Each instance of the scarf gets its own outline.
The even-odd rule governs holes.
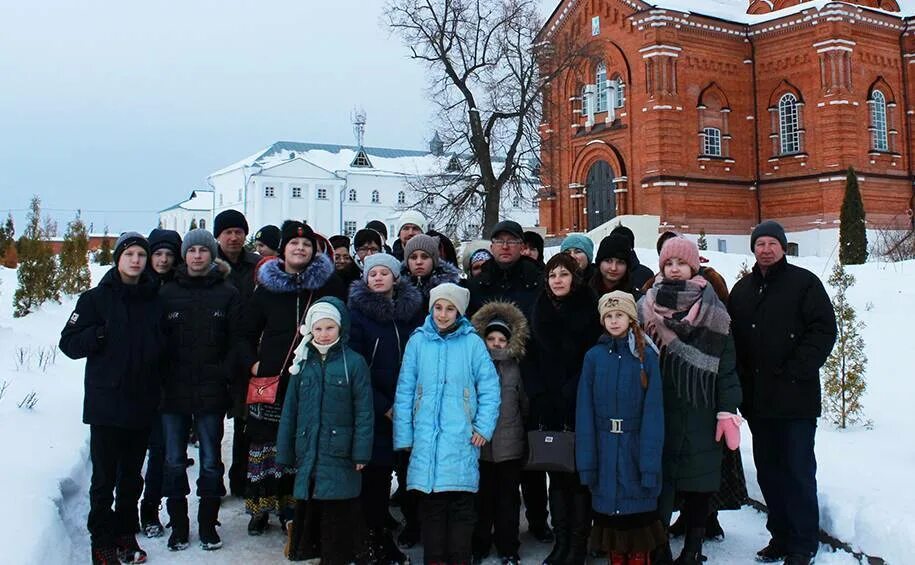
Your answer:
[[[715,394],[715,387],[721,355],[727,342],[730,331],[730,317],[725,307],[717,297],[712,286],[702,277],[698,275],[687,281],[664,280],[660,274],[639,305],[639,316],[647,334],[661,347],[661,368],[663,374],[673,376],[677,396],[698,407],[700,395],[705,406],[712,406]]]

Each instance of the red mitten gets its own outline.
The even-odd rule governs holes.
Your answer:
[[[739,428],[743,421],[741,417],[735,414],[727,412],[719,412],[717,415],[716,442],[721,440],[722,436],[725,438],[725,442],[728,448],[732,450],[738,449],[740,444],[740,432]]]

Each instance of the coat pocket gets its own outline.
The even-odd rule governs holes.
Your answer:
[[[337,457],[350,457],[352,452],[353,432],[353,428],[345,426],[332,426],[329,431],[329,442],[328,446],[330,454]]]

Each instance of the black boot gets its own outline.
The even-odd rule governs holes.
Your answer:
[[[543,565],[564,565],[568,558],[570,550],[570,507],[571,501],[568,493],[563,489],[552,489],[549,500],[553,534],[555,539],[552,551],[543,561]]]
[[[649,562],[653,565],[673,565],[673,560],[672,553],[669,542],[665,541],[662,545],[654,549],[651,553]]]
[[[201,548],[205,550],[214,550],[222,548],[222,542],[216,530],[220,501],[220,497],[210,496],[212,497],[201,497],[198,510],[198,531],[200,540]]]
[[[147,538],[153,538],[162,536],[164,532],[159,516],[159,502],[143,500],[140,505],[140,511],[141,527],[144,533]]]
[[[705,528],[692,528],[687,531],[683,549],[680,555],[675,562],[676,565],[700,565],[704,562],[705,558],[702,554],[702,547],[705,536]]]
[[[584,565],[588,557],[588,543],[590,535],[592,511],[590,501],[590,492],[581,487],[577,487],[570,492],[572,504],[570,516],[571,520],[569,528],[570,536],[570,549],[566,561],[566,565]]]
[[[708,541],[720,542],[724,540],[725,536],[723,529],[718,520],[718,512],[715,511],[710,513],[706,521],[705,534],[705,539]]]
[[[178,498],[169,498],[167,502],[167,508],[169,516],[169,526],[172,531],[168,541],[168,548],[172,551],[178,551],[186,549],[189,544],[189,528],[188,507],[186,498],[182,497]]]
[[[686,532],[686,523],[683,517],[682,511],[678,516],[676,521],[671,525],[669,529],[669,533],[670,537],[677,538],[683,536]]]
[[[269,515],[266,511],[261,513],[252,515],[252,516],[247,527],[248,534],[252,536],[259,536],[264,534],[269,528]]]

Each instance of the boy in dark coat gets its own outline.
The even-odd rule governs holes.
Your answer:
[[[139,530],[137,504],[144,484],[140,473],[146,451],[150,427],[159,404],[163,338],[160,324],[161,309],[158,297],[159,281],[145,270],[149,249],[147,239],[135,232],[126,232],[117,239],[114,251],[115,267],[108,271],[98,286],[83,293],[62,332],[59,345],[62,352],[72,359],[86,358],[83,422],[90,426],[90,458],[92,465],[88,527],[91,539],[92,562],[97,564],[140,563],[145,561],[146,553],[138,546],[135,535]]]

